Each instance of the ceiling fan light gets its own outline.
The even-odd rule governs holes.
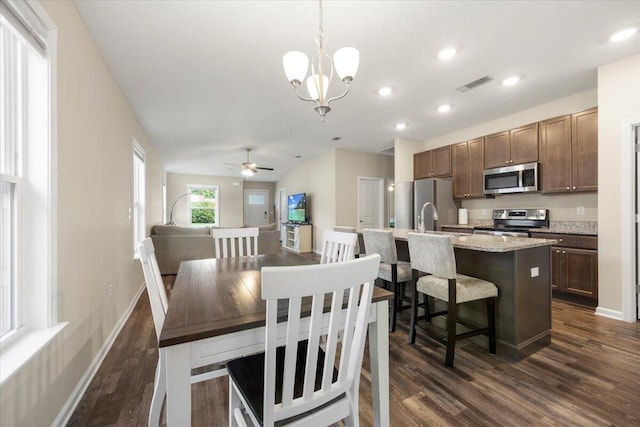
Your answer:
[[[251,169],[247,168],[243,168],[245,169],[242,169],[241,173],[243,176],[250,177],[254,175],[254,173]]]
[[[346,47],[338,50],[334,53],[333,59],[335,70],[339,77],[346,82],[350,82],[355,77],[359,64],[359,51],[352,47]]]
[[[286,76],[289,82],[295,86],[299,86],[304,80],[306,76],[309,62],[308,58],[304,53],[297,51],[290,51],[283,56],[283,65]]]
[[[320,80],[318,74],[313,74],[307,78],[307,89],[311,98],[318,101],[320,97],[317,95],[319,94]],[[329,79],[326,75],[322,75],[322,100],[326,99],[329,83]]]

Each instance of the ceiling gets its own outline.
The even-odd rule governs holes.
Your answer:
[[[627,26],[640,26],[640,1],[324,1],[324,32],[328,54],[344,46],[355,46],[360,52],[360,67],[346,98],[334,102],[323,124],[311,103],[298,101],[282,70],[282,54],[294,49],[313,56],[318,29],[318,2],[306,1],[74,1],[114,75],[169,173],[240,176],[240,167],[228,167],[225,163],[242,164],[246,159],[245,147],[252,147],[251,160],[275,171],[261,171],[250,180],[277,181],[295,165],[334,147],[378,153],[392,146],[395,137],[422,141],[596,87],[597,67],[640,52],[640,34],[616,45],[607,41],[611,34]],[[488,74],[496,80],[462,94],[456,88]],[[446,46],[456,46],[458,54],[447,62],[437,59],[437,52]],[[519,85],[504,87],[500,80],[514,74],[522,76]],[[393,94],[384,98],[376,93],[381,86],[392,86]],[[337,95],[343,84],[336,77],[329,92]],[[437,106],[447,103],[453,106],[447,114],[438,113]],[[407,122],[406,130],[395,130],[395,123]]]

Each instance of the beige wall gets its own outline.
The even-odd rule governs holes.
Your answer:
[[[599,233],[598,249],[599,283],[599,310],[623,311],[623,293],[629,296],[621,284],[631,287],[633,284],[623,280],[623,266],[630,267],[632,253],[621,243],[629,238],[630,230],[625,233],[624,224],[631,214],[624,204],[625,200],[632,198],[632,194],[623,194],[621,190],[623,183],[633,179],[632,170],[625,176],[621,173],[623,169],[623,160],[628,161],[633,155],[631,140],[624,141],[622,137],[622,121],[640,119],[640,53],[617,62],[598,68],[599,134],[598,166],[599,188],[598,215]]]
[[[388,225],[388,212],[387,207],[388,203],[387,180],[394,178],[394,157],[384,155],[336,149],[336,186],[335,190],[336,204],[336,210],[335,225],[358,227],[357,209],[358,183],[358,177],[384,178],[384,223]]]
[[[178,197],[188,192],[188,186],[191,184],[204,185],[219,185],[219,209],[220,219],[219,226],[226,227],[238,227],[243,226],[243,180],[239,177],[227,177],[203,175],[175,174],[167,173],[167,216],[169,219],[171,207]],[[173,221],[176,225],[183,226],[190,226],[189,210],[188,207],[188,196],[177,201],[173,213]]]
[[[268,210],[268,223],[272,223],[275,222],[275,206],[277,195],[275,191],[275,182],[257,182],[246,180],[244,183],[244,190],[252,189],[267,190],[269,191],[268,198],[269,203]]]
[[[307,202],[310,208],[310,215],[313,226],[313,246],[314,250],[321,247],[316,243],[321,242],[322,230],[332,229],[335,224],[336,210],[335,188],[336,180],[336,150],[334,149],[314,157],[295,167],[282,179],[276,183],[276,195],[281,188],[286,188],[288,195],[303,192],[307,194]]]
[[[598,104],[597,90],[591,90],[551,102],[525,111],[467,128],[417,144],[413,141],[401,140],[396,140],[396,182],[411,181],[413,176],[413,153],[469,140],[481,136],[510,129],[527,124],[562,115],[583,111]],[[596,221],[598,216],[598,194],[594,192],[575,194],[533,194],[499,195],[492,199],[483,199],[461,200],[461,207],[469,209],[469,218],[473,220],[482,219],[491,219],[491,210],[502,208],[549,208],[551,220],[576,221]],[[586,215],[577,215],[577,206],[584,206]]]
[[[393,157],[389,156],[338,149],[333,149],[327,152],[310,159],[294,168],[281,180],[276,183],[276,196],[280,188],[287,188],[287,194],[305,192],[311,207],[311,221],[313,225],[313,232],[314,250],[321,248],[322,230],[332,230],[334,225],[357,226],[357,177],[378,177],[386,179],[393,178]],[[387,195],[385,190],[385,222]]]
[[[2,386],[0,397],[0,426],[43,426],[52,424],[120,319],[126,312],[144,282],[139,263],[132,260],[132,223],[128,216],[132,204],[132,136],[146,149],[146,217],[147,225],[161,222],[163,170],[145,134],[90,36],[72,2],[40,2],[58,27],[57,64],[57,142],[57,224],[57,295],[58,321],[70,323],[57,337]],[[113,297],[109,298],[108,285],[113,285]]]

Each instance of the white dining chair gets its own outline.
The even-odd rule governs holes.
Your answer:
[[[356,244],[354,250],[354,257],[357,258],[364,255],[363,251],[361,250],[360,241],[360,236],[357,235],[357,231],[355,227],[343,226],[334,226],[333,231],[341,232],[346,233],[352,233],[356,234],[357,238],[356,239]]]
[[[346,261],[354,258],[354,253],[357,235],[352,233],[347,233],[327,230],[323,232],[323,243],[321,255],[321,264]]]
[[[263,267],[262,272],[262,296],[266,301],[266,352],[260,354],[234,360],[227,364],[230,382],[229,426],[244,426],[247,421],[256,426],[327,426],[344,419],[347,426],[358,426],[358,408],[359,382],[373,290],[380,259],[378,254],[338,263],[283,267]],[[332,302],[328,321],[322,321],[325,296],[330,296]],[[320,337],[327,334],[326,351],[321,350]],[[338,355],[337,346],[339,331],[343,334],[342,346]],[[342,310],[346,299],[348,308]],[[282,309],[284,302],[288,308]]]
[[[215,258],[224,258],[240,256],[253,256],[258,254],[258,242],[259,228],[255,227],[249,228],[238,228],[212,229],[211,233],[214,240],[215,254]]]
[[[158,343],[168,307],[168,300],[166,290],[164,286],[156,258],[152,239],[149,237],[143,240],[138,246],[147,292],[150,302],[152,315]],[[166,355],[164,349],[159,347],[159,359],[157,364],[154,382],[154,388],[148,420],[148,427],[157,427],[160,423],[160,419],[163,402],[166,394]],[[223,366],[191,377],[191,384],[227,375],[227,371]]]
[[[446,235],[415,233],[408,233],[407,237],[415,286],[413,296],[409,343],[415,343],[417,321],[418,293],[433,297],[447,303],[447,310],[433,313],[429,310],[429,300],[425,305],[425,319],[430,323],[432,318],[443,315],[447,315],[446,326],[446,340],[429,328],[425,331],[429,336],[446,345],[445,366],[453,367],[456,340],[475,336],[481,334],[487,335],[490,354],[496,354],[495,318],[495,304],[498,294],[498,287],[493,283],[479,278],[458,274],[452,240],[450,236]],[[487,324],[486,328],[476,328],[460,334],[456,334],[457,314],[458,304],[486,299]],[[428,274],[418,278],[418,272],[422,272]]]

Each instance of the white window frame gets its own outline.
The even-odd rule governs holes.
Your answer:
[[[133,259],[135,260],[139,258],[137,247],[142,240],[146,237],[146,152],[134,137],[132,139],[133,188],[132,193],[132,241]]]
[[[51,18],[37,1],[1,0],[0,12],[7,20],[45,60],[40,66],[46,67],[46,79],[35,84],[45,83],[46,99],[45,103],[32,106],[47,124],[23,122],[25,137],[19,152],[19,163],[22,168],[22,176],[14,183],[16,218],[16,244],[12,256],[15,260],[16,296],[16,320],[15,329],[0,338],[0,386],[16,373],[65,327],[67,323],[59,323],[57,317],[57,193],[57,189],[56,88],[57,29]],[[30,95],[34,87],[22,80],[28,85],[25,97]],[[31,50],[25,49],[28,55],[34,55]],[[7,176],[3,175],[2,180],[8,182]]]
[[[220,196],[219,185],[207,184],[188,184],[188,192],[192,194],[192,190],[198,189],[202,189],[213,190],[215,193],[215,208],[213,209],[215,218],[215,222],[206,224],[202,223],[192,223],[192,212],[193,202],[189,196],[189,207],[188,214],[189,222],[190,226],[194,227],[201,226],[219,226],[220,224],[219,210],[220,206]]]

